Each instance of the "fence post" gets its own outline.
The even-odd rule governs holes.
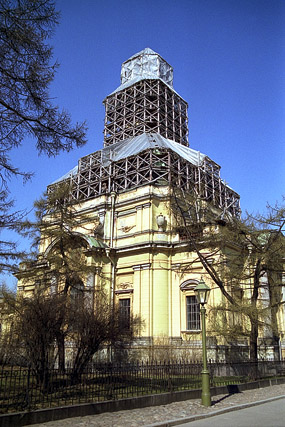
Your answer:
[[[24,406],[28,408],[30,407],[30,402],[31,404],[30,399],[30,374],[31,368],[29,364],[28,368],[27,381],[26,391],[25,402]],[[21,368],[20,371],[21,373]],[[20,376],[21,378],[21,375]]]
[[[171,376],[172,372],[170,361],[168,363],[168,392],[172,392],[173,390],[172,380]]]

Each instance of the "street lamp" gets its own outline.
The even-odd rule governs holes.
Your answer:
[[[202,404],[205,406],[211,406],[210,383],[210,379],[209,372],[207,368],[207,361],[206,338],[206,333],[205,314],[206,310],[205,305],[207,302],[210,291],[210,289],[205,283],[202,278],[199,283],[194,290],[197,300],[201,307],[200,308],[202,327],[202,337],[203,359],[202,382]]]

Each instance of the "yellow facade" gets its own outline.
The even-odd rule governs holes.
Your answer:
[[[211,290],[208,306],[213,308],[223,301],[221,290],[213,283],[183,234],[179,232],[177,215],[172,208],[174,188],[183,189],[187,197],[194,194],[199,198],[200,208],[211,206],[212,214],[219,218],[226,212],[231,218],[240,215],[239,196],[221,180],[219,166],[205,155],[188,147],[187,104],[172,88],[172,68],[157,54],[150,49],[146,49],[123,63],[122,85],[104,100],[106,111],[103,149],[79,160],[77,172],[73,170],[58,181],[70,183],[75,218],[83,220],[70,230],[82,243],[82,257],[90,270],[83,284],[94,292],[101,287],[106,289],[111,304],[122,304],[131,314],[140,316],[143,323],[134,347],[142,356],[149,357],[153,355],[155,345],[172,348],[177,357],[181,357],[187,349],[189,358],[199,356],[201,340],[200,319],[193,290],[202,277]],[[56,247],[57,239],[51,236],[41,241],[37,263],[22,265],[18,276],[18,289],[27,293],[32,292],[36,284],[30,272],[52,269],[49,260]],[[209,347],[209,357],[217,359],[225,357],[224,340],[220,337],[212,337]],[[285,331],[283,306],[278,313],[279,329]],[[207,254],[207,249],[202,249],[203,254]]]
[[[87,213],[90,208],[91,219],[100,215],[104,228],[102,239],[107,249],[98,248],[90,246],[90,250],[85,251],[86,263],[94,269],[94,278],[91,283],[94,289],[104,286],[109,294],[111,302],[114,298],[115,304],[124,299],[130,299],[131,313],[140,317],[143,322],[140,333],[143,355],[149,357],[153,345],[161,339],[168,344],[174,339],[178,349],[183,341],[191,344],[193,340],[199,344],[201,338],[200,329],[192,331],[187,329],[186,314],[186,297],[194,294],[194,289],[202,276],[209,286],[211,285],[200,263],[194,263],[189,273],[182,274],[183,266],[188,264],[196,258],[195,253],[188,253],[188,242],[182,242],[173,225],[174,219],[171,212],[169,191],[168,187],[145,186],[120,194],[107,195],[91,201],[78,204],[77,211]],[[19,273],[18,289],[28,292],[34,288],[35,283],[31,276],[29,266],[25,266]],[[82,242],[86,242],[86,238],[94,236],[94,222],[90,221],[73,230],[74,234],[82,237]],[[44,241],[40,249],[40,261],[48,260],[56,241]],[[209,303],[215,300],[219,300],[220,291],[212,290]],[[158,217],[163,218],[163,226],[158,226]],[[113,267],[116,270],[112,281],[112,272]]]

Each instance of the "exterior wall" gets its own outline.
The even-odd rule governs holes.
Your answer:
[[[188,147],[188,126],[187,103],[172,89],[172,68],[156,53],[149,49],[145,49],[124,63],[122,69],[122,86],[105,99],[104,149],[79,159],[77,172],[73,170],[59,181],[71,184],[70,197],[74,217],[78,220],[72,231],[82,243],[82,257],[91,270],[84,280],[87,290],[106,289],[110,303],[119,304],[121,300],[129,300],[132,314],[140,316],[144,322],[138,338],[148,346],[156,342],[175,343],[176,348],[202,344],[200,329],[188,331],[186,321],[186,299],[194,295],[194,288],[201,278],[212,288],[208,307],[215,306],[222,301],[221,291],[211,282],[201,264],[196,260],[197,255],[189,250],[189,244],[175,230],[176,219],[171,209],[170,198],[170,185],[179,187],[189,196],[198,193],[201,212],[204,204],[209,207],[213,215],[219,216],[222,212],[238,218],[240,214],[239,196],[220,179],[220,167],[206,156],[200,157],[200,153],[191,161],[193,153],[189,157],[172,150],[171,140],[183,145],[181,153]],[[52,237],[41,240],[37,262],[23,264],[18,275],[18,290],[30,295],[37,284],[37,277],[51,270],[50,255],[56,248],[57,240]],[[126,152],[116,160],[116,144],[113,153],[111,145],[142,135],[147,133],[147,146],[130,154]],[[279,327],[284,336],[284,306],[278,312]],[[219,336],[215,342],[222,346],[223,342]],[[159,140],[163,137],[168,139],[163,143]],[[52,192],[57,183],[49,187]]]
[[[80,235],[94,235],[94,218],[101,215],[104,220],[104,232],[102,240],[109,247],[113,233],[113,243],[110,256],[116,264],[115,291],[114,297],[116,302],[122,298],[130,298],[132,311],[143,319],[144,323],[141,335],[145,337],[181,337],[181,331],[185,326],[185,313],[178,308],[186,303],[179,285],[185,280],[179,272],[178,264],[189,262],[189,253],[182,248],[175,249],[173,245],[181,243],[178,235],[172,229],[172,221],[169,202],[168,187],[160,187],[146,186],[120,194],[116,198],[114,213],[114,222],[112,226],[111,196],[104,196],[75,206],[79,216],[81,212],[90,212],[90,222],[82,224],[72,231]],[[103,284],[111,295],[112,291],[110,280],[112,264],[104,251],[99,251],[95,248],[86,253],[86,263],[94,267],[95,278],[92,286],[99,286]],[[33,280],[29,281],[26,277],[30,277],[29,272],[22,271],[19,277],[18,289],[32,290],[35,284]],[[49,253],[53,246],[53,241],[44,241],[40,248],[40,258],[44,259]],[[197,266],[194,276],[188,274],[187,278],[192,277],[198,281],[202,272],[201,267]],[[165,223],[160,230],[156,220],[159,215],[165,216]]]
[[[99,217],[104,227],[100,239],[110,250],[109,256],[105,249],[93,247],[84,251],[87,264],[94,267],[94,278],[86,278],[86,285],[97,289],[104,286],[112,303],[118,304],[120,299],[130,299],[131,314],[140,316],[143,322],[139,335],[141,344],[141,353],[150,358],[149,347],[153,344],[163,342],[166,347],[172,344],[177,350],[176,354],[181,356],[188,348],[201,349],[201,330],[188,331],[186,324],[186,297],[194,294],[194,288],[201,278],[212,288],[208,307],[214,306],[222,301],[221,291],[210,281],[200,262],[196,261],[197,254],[189,251],[187,243],[180,239],[174,228],[175,220],[171,212],[168,186],[158,187],[148,185],[116,195],[103,196],[77,205],[76,209],[79,218],[82,213],[89,215],[88,223],[82,223],[73,231],[79,235],[92,238]],[[36,282],[27,280],[25,274],[29,277],[29,272],[23,271],[19,276],[18,289],[24,289],[27,294],[31,292]],[[209,354],[211,358],[225,358],[224,341],[217,336],[214,342],[220,346],[218,354],[215,345]],[[39,259],[43,262],[53,246],[53,242],[43,242]],[[278,313],[279,329],[284,332],[284,307]],[[115,269],[114,288],[111,280],[113,264]],[[158,217],[163,218],[162,225],[158,223]],[[184,268],[191,263],[191,271]],[[112,208],[112,196],[115,201],[114,208]],[[284,351],[281,332],[281,345]]]

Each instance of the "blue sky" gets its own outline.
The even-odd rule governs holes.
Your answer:
[[[273,204],[285,194],[284,182],[285,178],[285,122],[284,117],[285,95],[284,71],[285,57],[285,1],[281,0],[111,0],[56,0],[57,6],[61,13],[60,24],[50,42],[54,47],[54,58],[61,64],[51,88],[51,95],[56,103],[70,112],[74,122],[86,120],[88,125],[88,142],[83,148],[51,158],[37,155],[34,142],[27,139],[21,148],[13,151],[12,160],[18,167],[35,173],[34,179],[23,185],[20,179],[12,181],[10,188],[18,209],[31,209],[35,199],[39,197],[48,185],[76,165],[79,158],[103,147],[104,108],[102,104],[103,99],[120,85],[120,75],[121,63],[145,47],[150,47],[174,67],[174,89],[189,103],[189,137],[190,147],[205,153],[221,166],[221,177],[240,194],[242,211],[263,211],[267,202]]]

